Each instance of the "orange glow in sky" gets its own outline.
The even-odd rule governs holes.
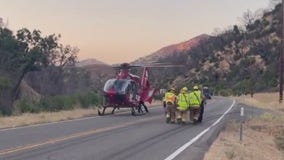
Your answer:
[[[165,46],[187,40],[203,33],[210,34],[217,28],[224,29],[235,24],[241,24],[237,17],[242,17],[242,14],[248,10],[255,11],[262,8],[267,8],[270,0],[186,0],[0,0],[0,15],[5,21],[9,18],[9,28],[15,31],[24,27],[31,30],[38,29],[42,31],[44,35],[56,33],[62,35],[61,43],[76,46],[81,50],[78,55],[80,60],[88,58],[94,58],[109,64],[133,61],[140,57],[150,54]]]

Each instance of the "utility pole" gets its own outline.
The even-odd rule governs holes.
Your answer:
[[[284,45],[284,10],[283,3],[284,5],[284,0],[282,0],[282,17],[281,21],[282,25],[281,28],[282,32],[281,33],[281,42],[280,57],[280,73],[279,77],[280,75],[279,79],[280,77],[279,82],[280,80],[279,84],[280,82],[279,95],[279,103],[282,103],[283,97],[283,61],[284,55],[283,57]]]

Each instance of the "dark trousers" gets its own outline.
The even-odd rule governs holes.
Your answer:
[[[205,101],[203,100],[200,106],[200,114],[198,120],[200,122],[202,122],[203,118],[204,109],[205,103]]]
[[[194,106],[190,106],[190,121],[194,122],[198,121],[198,119],[200,115],[200,107],[196,106],[198,107]]]
[[[166,115],[167,114],[166,103],[167,102],[163,101],[163,106],[165,114]]]
[[[147,107],[143,101],[140,101],[139,104],[139,109],[142,113],[143,112],[142,109],[142,105],[147,113],[149,112],[149,111]]]

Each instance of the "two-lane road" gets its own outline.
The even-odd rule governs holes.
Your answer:
[[[203,123],[196,125],[188,125],[166,124],[162,107],[152,108],[149,114],[141,116],[131,116],[129,112],[108,116],[87,118],[78,120],[17,128],[0,130],[0,160],[148,160],[193,159],[199,159],[204,155],[198,155],[198,152],[193,151],[197,149],[195,145],[202,139],[209,137],[214,132],[219,129],[221,124],[230,117],[229,113],[233,112],[235,101],[228,99],[216,97],[209,101],[205,109],[204,119]]]

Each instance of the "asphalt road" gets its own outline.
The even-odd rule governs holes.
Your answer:
[[[208,149],[211,144],[226,121],[238,115],[239,110],[237,105],[233,100],[219,97],[214,97],[214,99],[209,100],[205,108],[204,121],[200,124],[196,125],[190,124],[186,125],[166,124],[162,106],[149,109],[151,113],[141,116],[131,116],[130,112],[100,117],[94,117],[71,121],[47,124],[11,129],[4,129],[0,130],[0,160],[169,160],[174,159],[185,160],[196,160],[203,159],[203,155]]]

